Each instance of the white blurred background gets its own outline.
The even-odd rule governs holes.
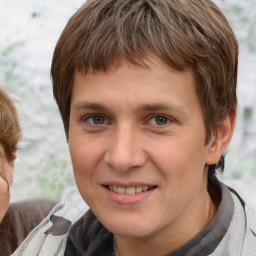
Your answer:
[[[86,1],[78,0],[0,0],[0,82],[6,86],[13,98],[19,111],[24,135],[16,164],[14,184],[12,190],[12,201],[39,195],[46,195],[58,198],[62,195],[63,191],[75,184],[65,136],[61,120],[55,103],[53,99],[50,75],[50,69],[52,54],[58,38],[70,16]],[[215,0],[217,4],[227,16],[236,34],[240,44],[239,74],[238,81],[238,94],[239,104],[237,125],[232,143],[229,148],[226,159],[225,175],[220,178],[237,189],[256,211],[256,0]]]

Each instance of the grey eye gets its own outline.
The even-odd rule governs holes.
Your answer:
[[[88,117],[84,120],[87,122],[91,125],[97,125],[104,124],[106,122],[106,118],[100,115],[95,115]]]
[[[93,123],[96,124],[104,124],[105,120],[105,118],[101,116],[93,116],[92,119]]]
[[[168,123],[168,118],[164,116],[156,116],[155,118],[154,116],[155,122],[157,125],[164,125]]]

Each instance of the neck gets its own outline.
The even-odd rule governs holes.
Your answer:
[[[204,193],[205,197],[201,199],[196,198],[195,200],[201,200],[200,203],[195,206],[188,208],[186,213],[184,213],[176,223],[172,224],[157,232],[152,235],[145,237],[126,237],[115,235],[115,245],[116,255],[119,256],[148,255],[146,256],[160,256],[165,255],[174,251],[178,249],[184,245],[201,232],[210,222],[213,218],[217,210],[217,208],[212,201],[208,193]],[[191,216],[191,212],[196,212],[197,214]]]

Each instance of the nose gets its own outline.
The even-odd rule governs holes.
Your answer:
[[[143,145],[141,137],[139,133],[135,128],[130,127],[120,128],[115,129],[117,130],[112,134],[109,145],[104,157],[104,161],[116,171],[121,172],[125,172],[132,169],[136,168],[141,167],[145,164],[146,160],[146,155],[143,149]]]

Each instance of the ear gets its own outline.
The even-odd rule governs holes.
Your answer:
[[[208,145],[209,149],[206,159],[206,164],[210,165],[215,164],[218,162],[221,156],[228,146],[232,137],[234,130],[235,126],[237,109],[236,110],[236,106],[232,111],[233,112],[229,113],[217,129],[216,133],[212,136]]]

